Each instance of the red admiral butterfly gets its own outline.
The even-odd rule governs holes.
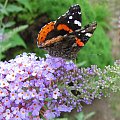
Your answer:
[[[51,22],[45,25],[40,31],[38,35],[38,47],[43,49],[47,50],[50,55],[56,57],[61,57],[65,59],[75,59],[79,50],[81,49],[92,35],[97,26],[96,22],[89,24],[83,28],[81,28],[81,10],[79,5],[78,4],[70,7],[68,11],[63,15],[59,17],[56,21]]]

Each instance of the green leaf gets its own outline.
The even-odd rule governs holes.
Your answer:
[[[5,44],[4,42],[0,42],[0,60],[6,57],[5,56],[3,53],[4,52],[11,47],[11,43],[7,43]]]
[[[20,36],[19,34],[14,34],[14,36],[10,38],[10,39],[5,41],[5,40],[1,42],[0,43],[1,52],[5,52],[7,49],[18,46],[22,46],[26,48],[26,45],[23,40]]]
[[[0,60],[5,57],[4,54],[1,54],[6,51],[10,48],[12,48],[18,46],[22,46],[26,48],[27,48],[26,45],[23,40],[20,36],[19,34],[13,34],[15,35],[8,40],[0,42],[0,50],[1,48],[0,53]]]
[[[82,62],[76,64],[78,68],[79,67],[80,67],[86,64],[87,62],[86,61],[82,61]]]
[[[7,28],[12,26],[16,23],[14,21],[10,21],[12,22],[9,22],[5,24],[4,25],[5,28]]]
[[[81,112],[76,116],[75,116],[77,120],[84,120],[84,116],[83,112]]]
[[[8,13],[6,9],[7,8],[3,8],[5,7],[1,4],[0,5],[0,13],[4,15],[8,15]]]
[[[0,52],[0,60],[6,57]]]
[[[56,118],[58,119],[53,119],[56,120],[69,120],[66,118]]]
[[[91,117],[95,115],[95,112],[91,112],[85,116],[85,120],[89,120]]]
[[[7,11],[10,12],[18,12],[26,10],[25,9],[19,6],[11,4],[9,4],[6,8]]]
[[[105,22],[101,21],[100,24],[103,28],[108,28],[106,29],[111,30],[112,28],[112,26],[111,26]]]
[[[0,30],[0,34],[3,34],[4,32],[4,28],[1,28]]]
[[[23,25],[18,27],[17,27],[10,31],[6,33],[5,34],[5,40],[6,40],[10,39],[13,35],[21,31],[22,31],[28,27],[28,25]]]
[[[12,46],[10,47],[22,46],[26,48],[27,48],[27,47],[23,40],[20,36],[19,34],[16,34],[8,40],[11,42]]]
[[[2,41],[1,43],[0,41],[0,49],[1,49],[0,53],[4,52],[12,46],[13,45],[9,42]]]
[[[32,11],[32,6],[31,8],[30,1],[28,0],[18,0],[16,1],[24,5],[26,9],[27,8],[31,13]]]
[[[3,4],[0,3],[0,10],[4,7]]]
[[[0,60],[5,57],[2,53],[9,49],[10,48],[18,46],[22,46],[26,48],[26,45],[23,40],[19,35],[18,32],[19,32],[27,28],[28,26],[29,25],[25,25],[18,27],[13,29],[13,30],[10,31],[5,33],[4,35],[4,39],[1,41],[0,42]],[[13,24],[14,23],[10,23],[8,24],[9,26]],[[2,30],[1,33],[3,33]]]
[[[0,14],[0,21],[4,18],[3,14]]]

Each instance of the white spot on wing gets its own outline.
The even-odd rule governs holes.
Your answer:
[[[72,19],[74,17],[70,16],[69,15],[69,19]]]
[[[96,25],[95,27],[92,28],[95,29],[96,29]]]
[[[82,12],[78,12],[79,16],[81,13]]]
[[[80,22],[76,20],[75,19],[74,24],[78,24],[76,25],[81,26],[81,22]]]
[[[82,30],[81,33],[85,33],[85,30]]]
[[[60,19],[60,17],[57,18]]]
[[[79,32],[80,30],[81,29],[77,29],[76,31],[75,29],[75,32]]]
[[[86,33],[85,35],[89,37],[93,36],[92,35],[91,33]]]
[[[70,12],[68,11],[64,14],[68,14]]]

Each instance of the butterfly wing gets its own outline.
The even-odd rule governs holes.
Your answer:
[[[73,30],[81,29],[81,21],[82,23],[81,16],[81,9],[79,5],[77,4],[78,5],[74,5],[69,8],[69,9],[65,14],[58,18],[55,24],[55,28],[58,30],[64,30],[70,32],[75,31]]]
[[[54,37],[56,37],[60,35],[62,35],[62,36],[66,34],[74,31],[78,29],[81,29],[81,10],[79,5],[78,4],[76,5],[71,6],[67,12],[63,15],[58,18],[55,22],[54,26],[54,30],[53,30],[47,34],[46,39],[46,40],[50,39]]]
[[[73,31],[81,28],[81,10],[79,5],[78,4],[76,5],[71,6],[67,12],[63,15],[56,20],[58,21],[51,22],[45,25],[40,31],[38,35],[38,46],[41,46],[42,48],[42,43],[45,43],[47,39],[48,40],[49,40],[56,37],[60,35],[64,35],[68,33],[73,32]]]
[[[64,39],[61,41],[55,43],[50,46],[45,48],[51,56],[57,57],[61,57],[65,59],[75,59],[77,56],[77,54],[82,47],[86,44],[89,39],[90,38],[91,38],[95,30],[97,25],[96,22],[91,24],[90,24],[81,29],[77,30],[74,31],[74,32],[64,35]]]
[[[83,47],[89,39],[90,38],[91,38],[97,26],[97,24],[98,23],[94,22],[93,23],[86,25],[84,28],[76,30],[68,35],[75,35],[76,39],[76,43],[78,47]]]

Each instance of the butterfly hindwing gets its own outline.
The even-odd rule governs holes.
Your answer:
[[[55,43],[49,46],[44,48],[44,49],[48,51],[48,53],[52,56],[58,57],[62,57],[64,59],[75,59],[77,54],[76,53],[78,52],[79,48],[75,46],[74,47],[75,40],[75,36],[73,35],[69,35],[71,36],[65,36],[63,40]]]

